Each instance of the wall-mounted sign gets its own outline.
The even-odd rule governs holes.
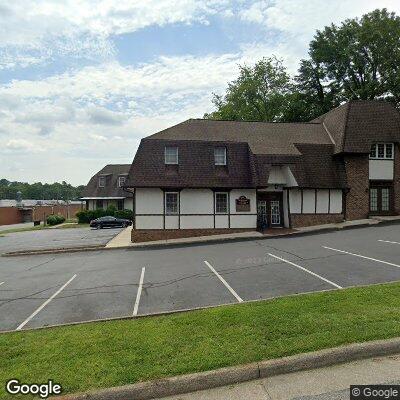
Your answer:
[[[236,199],[236,212],[250,212],[250,199],[245,196],[240,196],[240,197]]]

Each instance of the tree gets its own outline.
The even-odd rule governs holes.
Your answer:
[[[305,95],[315,112],[326,111],[344,101],[355,99],[385,99],[391,101],[400,107],[400,18],[393,13],[389,13],[386,9],[378,10],[378,9],[364,15],[361,19],[348,19],[339,26],[333,24],[317,32],[309,47],[310,60],[302,60],[297,79],[298,89]]]
[[[235,80],[229,83],[225,95],[221,96],[214,93],[212,101],[217,110],[209,114],[205,114],[205,118],[214,119],[237,120],[278,121],[282,119],[284,107],[291,92],[291,83],[290,78],[281,60],[271,56],[271,58],[264,58],[256,63],[253,67],[244,65],[239,67],[239,77]]]

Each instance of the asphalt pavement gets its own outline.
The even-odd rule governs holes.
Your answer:
[[[151,249],[127,249],[14,257],[0,257],[0,330],[24,329],[57,324],[187,309],[283,296],[292,294],[325,290],[339,290],[347,287],[400,280],[400,225],[377,226],[303,236],[275,238],[229,243],[192,245]],[[108,233],[104,230],[92,232]]]
[[[64,229],[60,228],[11,233],[0,236],[0,254],[8,252],[25,250],[54,249],[70,247],[83,246],[105,245],[109,241],[123,229],[119,228],[105,229],[97,230],[86,227],[84,228],[72,228]]]

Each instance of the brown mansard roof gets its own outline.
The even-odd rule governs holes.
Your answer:
[[[383,141],[400,142],[400,119],[398,111],[389,103],[377,101],[353,101],[343,105],[308,123],[281,123],[226,121],[191,119],[161,131],[142,140],[129,173],[127,187],[209,187],[222,188],[263,187],[267,186],[270,170],[275,165],[288,165],[300,187],[331,188],[346,187],[346,182],[340,153],[369,153],[372,142]],[[179,147],[179,166],[169,166],[164,164],[164,149],[167,145]],[[227,148],[227,167],[214,166],[214,147],[223,145]]]
[[[127,193],[122,188],[118,187],[118,176],[127,176],[131,167],[131,164],[110,164],[107,165],[93,176],[85,188],[83,192],[82,198],[89,197],[97,197],[101,198],[112,197],[127,197]],[[104,188],[98,187],[98,181],[100,176],[106,176],[106,183]]]

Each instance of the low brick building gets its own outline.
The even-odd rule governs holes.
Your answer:
[[[129,173],[125,188],[133,193],[135,219],[133,239],[140,233],[159,238],[167,231],[174,236],[187,236],[183,230],[200,232],[259,229],[284,227],[288,228],[365,218],[378,214],[390,215],[400,213],[400,114],[390,103],[378,101],[351,101],[308,123],[278,123],[223,121],[196,119],[189,120],[142,139]]]

